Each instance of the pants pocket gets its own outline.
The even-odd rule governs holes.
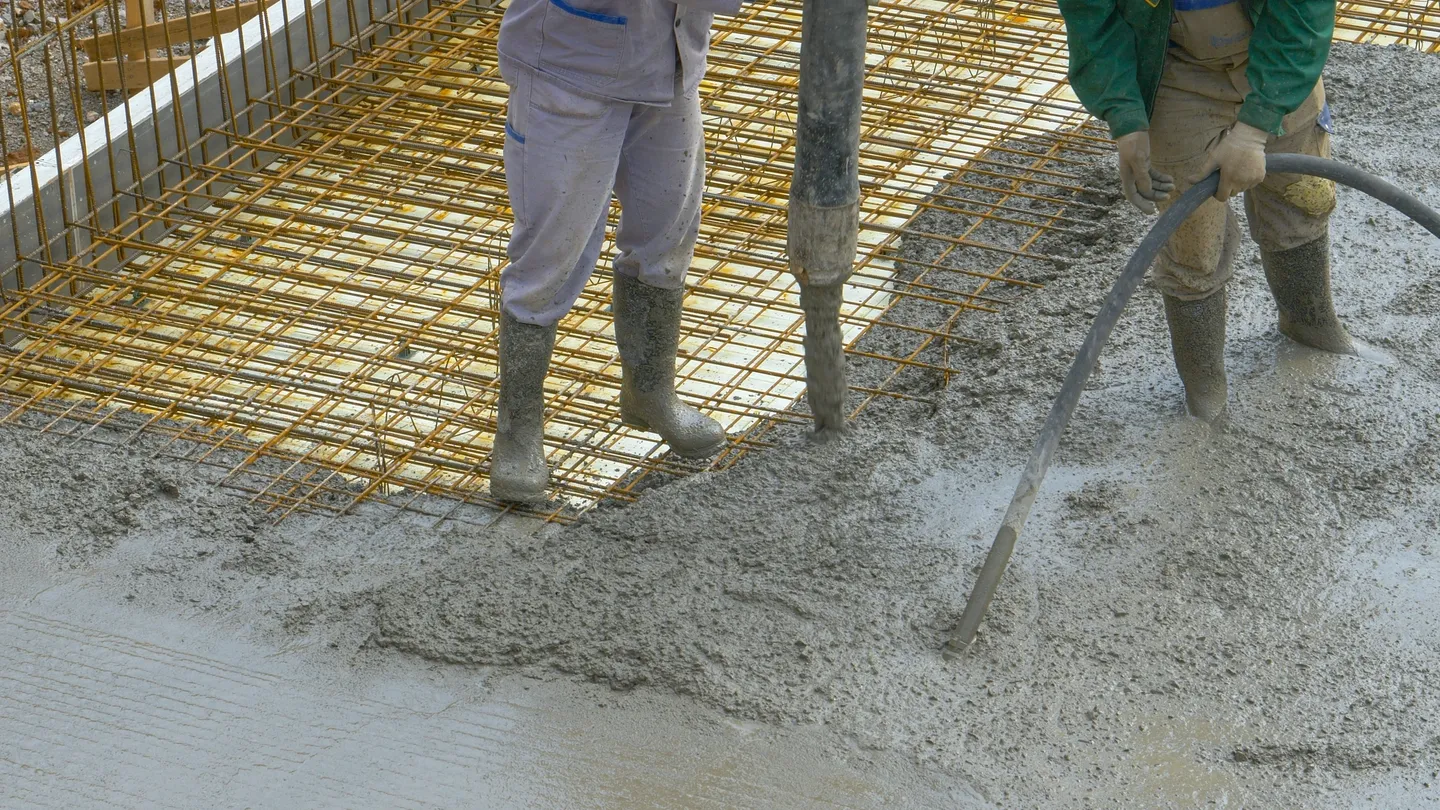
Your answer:
[[[528,114],[532,114],[549,122],[567,127],[580,125],[589,126],[589,122],[606,117],[616,105],[610,102],[573,91],[543,76],[531,76],[528,91]]]
[[[531,80],[527,72],[521,72],[510,85],[506,103],[506,114],[505,127],[507,139],[512,139],[523,145],[525,141],[525,133],[529,131],[528,115],[530,104],[530,94]]]
[[[528,222],[525,189],[525,141],[523,135],[513,130],[512,125],[507,121],[507,137],[503,145],[502,156],[507,192],[516,230],[520,228],[521,223]]]
[[[627,43],[627,17],[578,7],[569,0],[549,0],[542,26],[539,61],[544,68],[591,86],[603,86],[612,83],[618,76]],[[578,3],[587,0],[572,0]]]

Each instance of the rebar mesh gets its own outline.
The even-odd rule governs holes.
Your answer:
[[[350,38],[315,47],[334,34],[307,21],[305,32],[321,57],[283,77],[267,71],[267,86],[225,87],[229,124],[210,128],[151,173],[85,210],[65,211],[67,255],[44,249],[17,262],[0,314],[8,340],[0,361],[0,394],[9,420],[50,427],[64,420],[103,424],[119,415],[215,451],[190,456],[227,467],[230,483],[283,515],[297,509],[348,507],[366,498],[431,510],[430,494],[483,503],[494,412],[498,281],[510,225],[501,161],[505,92],[494,57],[501,8],[454,1],[398,8]],[[1109,148],[1066,88],[1063,27],[1052,3],[930,1],[873,3],[863,137],[861,256],[842,317],[851,350],[895,369],[883,382],[860,389],[860,409],[879,397],[910,397],[892,383],[904,368],[955,373],[927,348],[963,338],[963,319],[999,306],[986,290],[993,284],[1036,286],[1009,273],[1017,259],[1049,260],[1034,245],[1050,229],[1063,228],[1077,183],[1073,157]],[[704,218],[682,330],[681,395],[725,424],[733,442],[711,468],[725,468],[758,446],[775,423],[803,420],[799,306],[783,255],[800,18],[798,2],[758,2],[718,24],[704,96],[710,159]],[[608,261],[596,276],[562,326],[547,387],[546,442],[560,500],[543,515],[563,520],[605,498],[625,499],[652,473],[682,474],[695,468],[670,459],[655,440],[618,422],[619,367],[608,310]],[[1404,41],[1440,50],[1435,4],[1343,3],[1339,35],[1348,39]],[[969,289],[942,291],[928,284],[924,266],[898,283],[893,259],[901,236],[943,244],[940,264],[963,247]],[[75,32],[61,24],[28,48],[70,47],[70,82],[56,81],[79,111],[86,97]],[[163,21],[139,28],[142,60],[190,53]],[[940,328],[915,326],[888,316],[906,298],[950,308]],[[976,225],[959,235],[924,233],[913,222],[928,209],[969,215]],[[907,334],[903,349],[880,355],[860,348],[863,334],[876,326]],[[975,229],[988,220],[1012,223],[1028,233],[1018,244],[986,244]],[[76,137],[124,141],[115,114]],[[33,174],[20,170],[7,177],[12,210]],[[936,187],[961,169],[996,183]],[[241,48],[277,34],[262,25],[241,29]],[[22,91],[25,46],[12,38],[10,59]],[[116,15],[114,2],[86,8]]]

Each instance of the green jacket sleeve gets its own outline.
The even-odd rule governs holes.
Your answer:
[[[1121,17],[1115,0],[1059,0],[1058,4],[1065,21],[1070,55],[1069,76],[1073,90],[1090,113],[1107,122],[1114,138],[1148,128],[1149,124],[1145,101],[1138,80],[1137,42],[1135,32]]]
[[[1246,73],[1251,89],[1239,112],[1239,120],[1273,134],[1282,134],[1282,119],[1301,105],[1312,91],[1322,72],[1327,59],[1334,30],[1336,7],[1336,0],[1270,0],[1259,10],[1249,47],[1249,65]]]

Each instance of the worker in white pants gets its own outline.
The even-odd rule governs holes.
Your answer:
[[[514,0],[503,18],[499,44],[502,74],[510,87],[504,156],[508,191],[515,219],[507,266],[501,276],[500,393],[490,475],[490,495],[502,501],[544,501],[550,482],[543,449],[543,387],[559,322],[581,294],[599,258],[612,193],[620,202],[613,308],[622,367],[621,416],[625,423],[660,434],[675,453],[692,458],[714,455],[726,438],[720,424],[678,401],[674,387],[682,299],[698,231],[704,182],[704,145],[697,87],[705,67],[712,11],[738,11],[738,0],[687,0],[678,5],[664,0]]]

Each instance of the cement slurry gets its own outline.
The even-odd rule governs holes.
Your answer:
[[[94,662],[148,684],[149,716],[118,697],[95,707],[87,687],[5,704],[0,798],[49,799],[71,784],[109,790],[110,806],[150,806],[131,797],[163,780],[205,797],[240,795],[267,807],[265,788],[313,798],[334,787],[373,807],[439,783],[457,792],[413,795],[443,806],[468,790],[499,803],[612,806],[874,806],[1423,808],[1440,804],[1440,590],[1434,557],[1440,511],[1440,245],[1377,204],[1343,190],[1333,228],[1337,308],[1368,359],[1320,355],[1281,338],[1257,252],[1247,240],[1229,293],[1230,418],[1217,430],[1185,418],[1157,293],[1143,289],[1113,337],[1072,423],[982,635],[963,662],[945,664],[939,655],[1055,390],[1105,291],[1146,224],[1120,199],[1112,167],[1096,162],[1071,216],[1090,218],[1034,249],[1065,260],[1020,262],[1015,272],[1048,285],[1039,295],[992,286],[1009,307],[966,323],[946,350],[956,371],[949,383],[912,369],[897,381],[920,402],[877,401],[845,442],[814,445],[799,427],[726,474],[702,474],[650,490],[634,507],[600,510],[564,531],[520,522],[429,524],[370,506],[342,519],[300,518],[274,526],[220,490],[206,470],[153,457],[163,445],[144,436],[123,450],[7,429],[0,460],[18,482],[0,509],[0,639],[12,677],[39,678],[32,691]],[[1440,205],[1440,60],[1411,51],[1337,46],[1326,78],[1337,120],[1334,156],[1396,181]],[[286,682],[263,700],[237,684],[206,692],[240,717],[278,718],[186,753],[154,737],[159,727],[203,735],[207,719],[157,714],[188,675],[114,657],[137,654],[201,670],[194,657]],[[318,729],[353,728],[378,703],[408,712],[322,747]],[[910,303],[894,317],[935,327],[945,312]],[[920,230],[955,233],[973,223],[930,213]],[[277,729],[293,730],[294,750],[261,747]],[[917,241],[904,248],[914,261],[933,261],[939,249]],[[1004,223],[985,223],[977,239],[1015,239]],[[852,360],[852,379],[870,385],[882,370]],[[936,273],[926,283],[969,289],[973,280]],[[466,753],[462,730],[492,740]]]
[[[370,576],[393,577],[398,560],[416,563],[424,542],[387,560],[386,544],[425,534],[420,524],[398,525],[384,513],[294,526],[284,538],[270,538],[243,508],[175,465],[137,460],[141,453],[97,454],[94,447],[8,430],[0,457],[35,490],[45,489],[59,508],[41,512],[32,496],[11,499],[0,533],[0,716],[0,809],[115,808],[482,808],[797,807],[809,808],[984,807],[975,794],[890,756],[858,762],[836,755],[831,738],[817,730],[774,727],[705,709],[677,696],[580,683],[551,673],[448,667],[363,647],[343,613],[366,613],[356,600],[330,615],[312,615],[297,596],[316,587],[323,574],[294,575],[293,558],[270,559],[270,539],[327,557],[319,566],[353,585]],[[81,471],[103,468],[114,475],[96,479]],[[432,532],[430,550],[449,542]],[[103,526],[135,526],[110,536]],[[239,557],[232,548],[262,549]],[[513,527],[495,527],[497,541]]]
[[[84,623],[55,617],[66,609],[44,601],[23,610],[0,613],[0,726],[7,742],[0,758],[0,807],[23,808],[455,808],[753,807],[776,804],[789,807],[972,806],[959,791],[898,783],[887,772],[852,768],[808,736],[736,720],[724,723],[664,696],[619,695],[595,687],[514,678],[495,684],[402,662],[385,670],[303,666],[303,653],[212,636],[201,623],[111,613]]]

